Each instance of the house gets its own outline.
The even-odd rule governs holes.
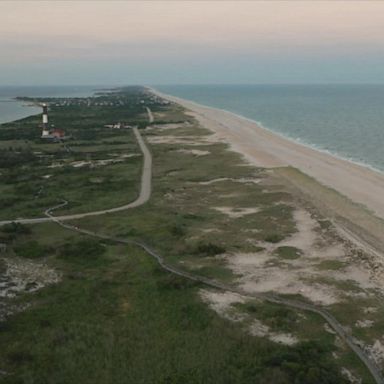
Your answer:
[[[54,129],[50,132],[50,134],[53,138],[62,139],[65,137],[65,131],[61,129],[56,129],[58,128]]]

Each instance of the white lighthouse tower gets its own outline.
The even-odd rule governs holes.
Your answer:
[[[51,134],[50,133],[48,125],[48,108],[46,103],[42,104],[43,109],[42,122],[43,123],[42,126],[43,127],[42,132],[42,138],[47,137]]]

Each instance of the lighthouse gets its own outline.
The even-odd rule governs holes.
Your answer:
[[[46,103],[42,104],[43,109],[42,122],[42,138],[47,137],[51,134],[50,133],[48,125],[48,108]]]

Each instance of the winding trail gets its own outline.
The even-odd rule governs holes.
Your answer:
[[[1,221],[0,226],[14,222],[29,224],[52,221],[65,228],[83,234],[105,240],[111,241],[122,244],[134,245],[139,247],[156,260],[162,269],[176,275],[205,285],[212,288],[236,293],[247,298],[258,299],[286,306],[298,310],[308,311],[320,315],[331,327],[336,333],[351,349],[359,358],[369,371],[377,384],[383,384],[384,380],[379,367],[360,346],[353,336],[346,332],[342,325],[327,311],[317,306],[303,302],[283,298],[277,295],[270,293],[257,293],[251,294],[233,286],[229,286],[213,280],[187,272],[167,263],[163,257],[146,244],[142,242],[133,240],[129,240],[101,234],[62,222],[68,220],[79,219],[90,216],[94,216],[121,211],[137,207],[144,204],[149,200],[151,193],[152,163],[152,156],[138,130],[135,127],[134,132],[144,156],[140,193],[138,198],[133,202],[120,207],[104,210],[78,214],[59,216],[53,216],[52,212],[68,204],[67,200],[46,210],[44,218],[14,220],[8,221]],[[150,124],[154,121],[150,109],[146,107]]]

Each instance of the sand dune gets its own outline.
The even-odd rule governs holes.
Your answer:
[[[183,106],[189,110],[202,125],[215,133],[214,138],[229,144],[233,150],[243,155],[248,162],[254,165],[269,168],[290,166],[303,172],[302,176],[297,172],[289,172],[289,168],[282,168],[278,173],[284,177],[291,184],[314,202],[328,218],[334,219],[343,225],[343,235],[347,235],[344,230],[353,231],[352,236],[348,235],[350,240],[377,250],[384,252],[384,174],[306,146],[265,129],[250,120],[226,111],[205,106],[187,100],[164,94],[152,89],[150,90],[160,96]],[[305,174],[313,178],[313,183]]]
[[[229,112],[200,105],[193,102],[156,92],[161,96],[178,103],[194,112],[201,124],[215,132],[219,138],[223,139],[231,145],[233,149],[242,154],[254,165],[266,167],[274,167],[290,165],[313,177],[323,184],[336,190],[356,202],[364,205],[379,216],[384,219],[384,174],[374,171],[370,169],[316,150],[293,141],[260,127],[256,123]]]

